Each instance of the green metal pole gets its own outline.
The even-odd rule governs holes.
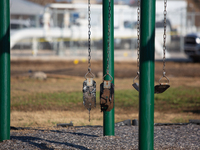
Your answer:
[[[10,138],[10,5],[10,1],[8,0],[0,0],[0,141],[7,140],[11,139]]]
[[[107,64],[107,60],[108,52],[107,54],[108,44],[108,32],[109,10],[109,0],[104,0],[103,1],[103,74],[106,74]],[[114,85],[114,5],[113,0],[110,0],[111,2],[111,7],[110,26],[110,44],[109,60],[109,73],[113,78],[112,84],[113,83]],[[104,111],[103,114],[103,135],[106,136],[113,136],[115,135],[115,131],[114,114],[114,108],[110,111]],[[109,76],[107,75],[105,78],[105,80],[111,80]]]
[[[139,149],[142,150],[153,150],[154,148],[154,64],[155,56],[154,58],[155,47],[154,43],[155,39],[155,0],[141,0],[141,17],[140,36],[140,78],[139,109]]]

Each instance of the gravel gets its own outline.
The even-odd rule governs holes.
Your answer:
[[[99,126],[86,126],[82,127],[72,127],[64,128],[58,127],[48,128],[13,128],[11,131],[11,135],[10,140],[6,140],[0,143],[0,150],[19,150],[24,149],[28,150],[43,149],[47,149],[51,150],[56,149],[74,149],[85,150],[92,149],[118,150],[127,150],[138,149],[138,126],[123,126],[115,127],[115,136],[103,136],[103,127]],[[192,124],[185,125],[179,125],[157,126],[154,127],[154,149],[160,150],[167,149],[171,150],[176,149],[181,149],[196,150],[200,149],[200,125]],[[14,129],[19,129],[15,131]]]

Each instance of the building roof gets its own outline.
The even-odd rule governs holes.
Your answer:
[[[38,15],[43,11],[44,7],[35,3],[29,1],[23,0],[10,0],[10,11],[11,15]]]

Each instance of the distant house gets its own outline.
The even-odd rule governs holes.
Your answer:
[[[26,27],[28,25],[28,21],[30,26],[37,26],[37,25],[39,22],[39,16],[43,13],[44,7],[40,5],[29,1],[23,0],[10,0],[10,15],[11,23],[15,23],[15,25],[13,26],[17,27],[17,22],[22,22],[20,23],[26,22]]]

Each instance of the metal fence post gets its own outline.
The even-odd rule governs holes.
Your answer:
[[[103,0],[103,38],[103,74],[106,74],[107,64],[107,59],[108,53],[107,55],[108,43],[108,28],[109,14],[108,16],[109,10],[109,0]],[[114,5],[113,0],[111,0],[111,6],[110,31],[110,43],[109,62],[109,72],[113,79],[112,83],[114,84]],[[114,112],[114,107],[112,110],[108,112],[106,111],[103,112],[103,135],[106,136],[113,136],[115,135],[115,131]],[[109,76],[107,76],[106,75],[105,80],[109,80]]]
[[[0,3],[0,141],[6,140],[10,139],[10,1],[8,0],[1,0]]]
[[[140,83],[139,104],[139,149],[142,150],[153,150],[154,148],[154,64],[155,56],[154,58],[155,46],[154,42],[155,40],[155,0],[141,0],[141,12],[140,16],[141,20],[140,29],[141,29],[140,40]]]

